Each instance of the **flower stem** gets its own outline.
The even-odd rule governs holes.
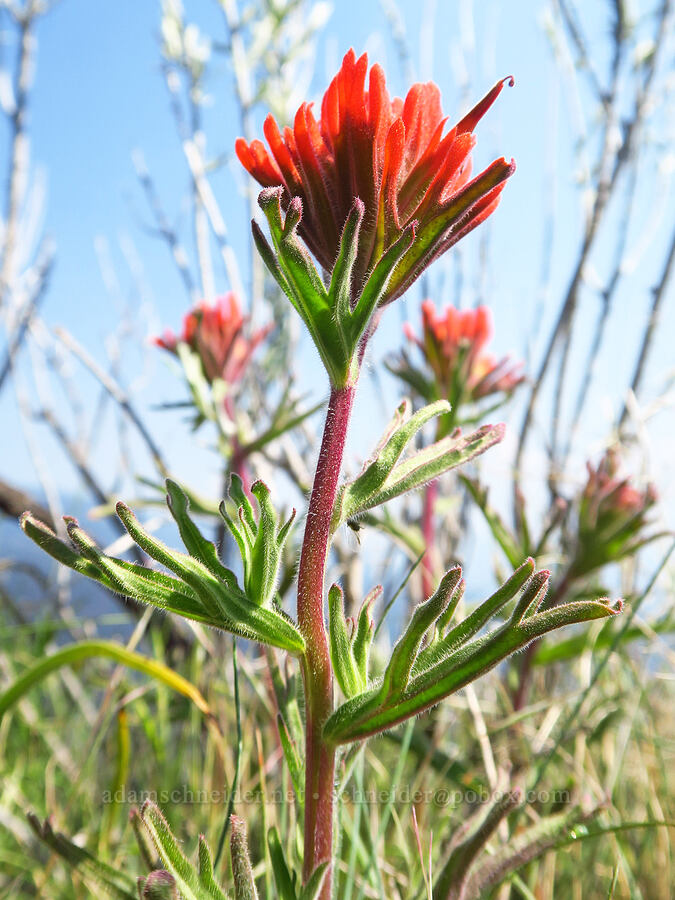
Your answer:
[[[513,705],[514,711],[518,712],[527,706],[531,684],[533,662],[541,640],[541,637],[531,642],[525,649],[521,658],[517,685],[513,695]],[[562,602],[570,586],[572,580],[569,571],[562,578],[552,595],[543,602],[541,610],[557,607]]]
[[[422,528],[425,550],[422,565],[422,599],[426,600],[433,594],[435,586],[435,569],[434,565],[435,557],[435,506],[438,493],[438,480],[429,483],[425,488],[423,502]]]
[[[306,711],[305,814],[303,878],[306,882],[318,864],[331,861],[333,840],[333,808],[335,749],[322,738],[323,725],[333,708],[333,679],[324,616],[324,584],[332,515],[355,388],[353,383],[339,389],[332,389],[327,412],[322,441],[307,516],[298,575],[298,625],[306,643],[303,671]],[[330,872],[325,879],[319,900],[329,900],[331,889]]]

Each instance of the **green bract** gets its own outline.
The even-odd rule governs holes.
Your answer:
[[[365,212],[364,204],[356,198],[343,228],[339,251],[327,289],[298,234],[298,227],[302,218],[302,201],[296,197],[291,200],[284,219],[281,208],[282,187],[265,189],[260,193],[259,203],[268,221],[274,249],[269,244],[256,222],[251,223],[257,248],[267,267],[302,318],[316,346],[334,388],[340,388],[357,380],[360,361],[358,347],[398,263],[413,243],[415,223],[410,223],[377,263],[362,288],[352,283],[352,274],[357,255],[360,230]]]
[[[73,547],[60,540],[49,528],[29,514],[24,514],[20,523],[26,534],[58,561],[101,583],[113,591],[208,625],[300,655],[304,652],[304,640],[289,617],[275,605],[272,598],[278,565],[278,554],[293,517],[272,538],[267,526],[274,518],[266,487],[258,488],[258,495],[262,497],[260,535],[254,563],[255,571],[249,571],[245,590],[241,589],[234,574],[220,563],[215,545],[204,537],[188,514],[189,504],[187,497],[177,484],[167,479],[168,504],[189,555],[171,549],[144,530],[130,509],[123,503],[117,503],[117,513],[134,542],[149,556],[174,574],[170,575],[106,555],[70,516],[66,518],[67,528]],[[267,546],[272,540],[276,547],[272,550]],[[251,511],[252,526],[258,529]]]

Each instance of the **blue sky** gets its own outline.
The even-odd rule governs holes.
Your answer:
[[[181,223],[188,180],[160,68],[159,39],[160,8],[156,1],[62,0],[39,27],[36,80],[30,114],[33,174],[42,171],[48,186],[45,227],[57,243],[57,263],[43,312],[48,325],[63,325],[100,360],[107,335],[116,325],[126,303],[143,305],[146,334],[165,325],[177,326],[187,306],[186,296],[164,245],[146,232],[150,217],[134,173],[132,152],[141,149],[172,221]],[[556,210],[551,292],[535,357],[556,313],[581,234],[580,192],[570,138],[575,104],[553,63],[543,3],[449,2],[401,2],[415,78],[437,80],[449,118],[458,118],[468,103],[457,88],[465,65],[473,101],[501,77],[513,73],[517,86],[505,92],[479,128],[475,167],[484,166],[497,155],[514,156],[519,167],[489,228],[493,257],[486,298],[493,308],[496,326],[495,352],[522,356],[537,304],[546,210]],[[598,365],[598,412],[586,426],[585,444],[590,447],[606,433],[613,407],[609,392],[632,370],[635,335],[641,327],[667,236],[658,234],[617,300],[620,314],[612,325],[610,348]],[[377,0],[338,2],[318,46],[313,92],[319,98],[349,45],[384,64],[392,93],[402,93],[408,87]],[[228,154],[239,131],[232,100],[232,76],[225,58],[218,58],[207,86],[213,102],[205,115],[211,155]],[[191,468],[199,487],[211,489],[217,478],[216,459],[205,450],[197,450],[174,417],[148,413],[177,470],[187,479]],[[235,252],[246,259],[248,230],[241,190],[244,176],[235,160],[214,179],[214,190],[227,218]],[[28,486],[36,480],[18,422],[12,391],[5,390],[0,398],[0,415],[13,436],[0,455],[0,474]],[[420,290],[388,312],[371,356],[373,364],[399,345],[401,321],[417,318]],[[151,377],[142,380],[135,400],[143,411],[181,390],[158,356]],[[370,411],[376,399],[365,384],[352,442],[354,454],[363,454],[382,424]],[[220,13],[213,0],[185,1],[186,16],[223,37]],[[633,244],[645,228],[665,182],[647,182],[636,213]],[[595,61],[601,66],[606,26],[602,4],[593,4],[588,21]],[[44,434],[44,452],[65,490],[75,489],[78,478]],[[95,244],[105,240],[121,290],[112,299],[102,278]],[[667,335],[675,326],[670,308],[656,357],[651,387],[659,385],[668,355]],[[109,417],[96,445],[101,465],[116,451],[115,420]],[[123,251],[131,245],[142,269],[140,299]],[[301,359],[301,370],[314,385],[316,360],[309,346]],[[597,298],[589,294],[582,321],[589,334],[597,309]],[[420,54],[420,28],[426,36],[433,22],[433,55]],[[475,232],[462,249],[465,260],[476,259],[480,239]],[[81,380],[85,401],[93,403],[98,394],[84,375]],[[443,269],[448,289],[457,273],[451,260]],[[595,261],[600,271],[609,264],[609,250]],[[229,288],[221,271],[217,270],[218,290]],[[461,300],[471,304],[471,283],[467,283]],[[394,405],[398,399],[393,387],[384,404]],[[454,300],[450,290],[436,301]],[[438,273],[431,286],[442,283]]]

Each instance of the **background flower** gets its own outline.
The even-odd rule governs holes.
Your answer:
[[[458,424],[462,417],[461,407],[475,403],[485,397],[501,394],[504,400],[525,378],[520,372],[521,364],[514,364],[507,356],[499,360],[483,351],[492,335],[492,317],[489,309],[484,306],[462,311],[448,305],[439,314],[431,300],[422,302],[422,333],[419,338],[410,323],[405,323],[404,332],[409,341],[422,351],[423,367],[416,367],[405,348],[398,359],[389,368],[427,402],[445,398],[453,405],[452,424]]]
[[[570,570],[573,578],[583,575],[608,563],[617,561],[635,553],[642,546],[660,536],[660,534],[644,535],[648,512],[658,499],[654,485],[649,484],[643,489],[636,488],[629,479],[619,477],[620,464],[618,451],[614,448],[609,448],[595,468],[587,462],[588,478],[579,502],[576,548]]]
[[[175,354],[180,342],[187,344],[200,358],[204,374],[209,384],[218,379],[232,385],[239,381],[243,375],[253,353],[273,327],[272,323],[255,331],[248,337],[243,333],[249,317],[243,315],[236,294],[229,292],[215,300],[212,306],[204,300],[184,317],[182,333],[178,336],[168,329],[162,336],[153,339],[155,344]]]

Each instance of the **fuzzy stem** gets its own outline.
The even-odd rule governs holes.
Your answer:
[[[308,509],[298,576],[298,625],[306,643],[306,652],[303,663],[303,677],[306,707],[305,825],[303,878],[306,882],[317,865],[332,858],[333,830],[333,809],[335,750],[321,738],[323,726],[333,707],[333,679],[323,610],[325,572],[330,536],[330,526],[355,388],[353,383],[342,388],[331,390],[321,447]],[[331,876],[329,872],[325,879],[319,900],[329,900],[331,891]]]
[[[438,480],[429,483],[425,489],[423,503],[422,527],[424,543],[426,548],[422,563],[422,585],[423,601],[433,594],[435,586],[435,568],[434,564],[435,558],[435,506],[438,493]]]

